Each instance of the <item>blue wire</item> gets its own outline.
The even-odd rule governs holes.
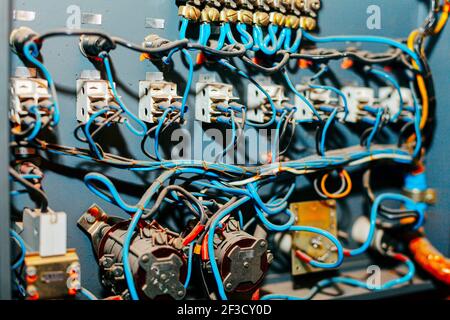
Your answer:
[[[382,70],[374,68],[369,68],[371,69],[368,69],[371,73],[385,79],[393,85],[397,91],[399,96],[399,111],[392,117],[392,121],[396,121],[398,119],[402,112],[404,107],[404,102],[400,86],[396,79],[393,76],[386,72]]]
[[[310,101],[302,94],[297,90],[290,79],[288,74],[286,70],[284,70],[283,73],[284,78],[289,87],[293,93],[297,96],[304,102],[317,118],[321,121],[322,119],[321,117]]]
[[[395,47],[401,50],[407,54],[414,59],[418,66],[420,71],[423,70],[422,64],[417,54],[405,45],[392,39],[387,38],[383,37],[373,36],[338,36],[322,37],[318,37],[314,36],[303,30],[303,36],[307,39],[313,42],[320,43],[343,42],[353,42],[376,43],[380,43]]]
[[[296,217],[295,216],[291,211],[287,210],[281,212],[289,216],[289,220],[285,223],[281,225],[276,225],[271,222],[267,219],[265,214],[255,205],[254,207],[258,217],[268,230],[273,231],[279,232],[283,232],[288,230],[292,227],[295,222]]]
[[[84,133],[88,143],[90,146],[91,150],[95,153],[97,158],[102,161],[103,157],[101,153],[91,135],[90,130],[91,125],[96,121],[96,119],[110,110],[109,108],[104,108],[90,116],[84,127]]]
[[[211,35],[211,27],[209,23],[202,23],[200,26],[200,32],[199,43],[204,46],[206,46]]]
[[[246,25],[242,23],[238,23],[236,27],[237,30],[240,35],[241,40],[246,50],[250,50],[253,46],[254,45],[254,41],[251,35],[247,30],[247,26]]]
[[[237,136],[236,130],[236,126],[234,112],[231,112],[231,119],[232,137],[231,142],[227,145],[225,149],[223,150],[222,157],[226,156],[226,155],[230,149],[234,147]]]
[[[223,23],[220,27],[220,31],[219,38],[217,43],[216,50],[221,50],[224,46],[227,34],[227,27],[229,27],[229,23]]]
[[[400,278],[391,280],[383,284],[378,288],[374,288],[370,286],[365,282],[357,280],[352,278],[340,277],[333,277],[329,279],[325,279],[317,283],[317,284],[310,292],[306,297],[297,297],[293,296],[276,294],[272,294],[266,295],[260,298],[261,301],[267,300],[308,300],[312,298],[318,291],[321,288],[327,287],[333,284],[337,284],[341,283],[346,284],[352,286],[363,288],[372,291],[378,291],[385,290],[404,283],[408,283],[413,277],[415,273],[415,267],[411,260],[407,259],[405,263],[408,268],[408,272]]]
[[[326,135],[329,128],[331,124],[334,120],[337,114],[338,110],[339,109],[335,108],[334,109],[329,117],[326,122],[323,129],[322,134],[320,146],[320,151],[322,156],[326,155],[325,154],[325,149]]]
[[[186,38],[186,34],[189,22],[189,20],[183,17],[181,19],[181,24],[179,36],[179,39],[184,39]]]
[[[317,268],[328,268],[332,269],[337,267],[341,265],[344,258],[344,250],[338,239],[333,235],[327,231],[317,228],[306,226],[299,226],[295,225],[290,228],[290,231],[299,232],[306,232],[315,233],[320,235],[326,238],[332,242],[336,246],[337,250],[337,256],[338,254],[337,260],[333,263],[324,263],[313,260],[309,262],[310,265]]]
[[[97,173],[88,173],[84,178],[84,182],[88,188],[92,192],[104,200],[110,203],[114,204],[118,206],[123,210],[129,213],[132,213],[136,211],[136,207],[128,204],[122,199],[117,190],[110,179],[101,174]],[[93,186],[93,182],[103,184],[106,188],[111,195],[106,195]]]
[[[183,48],[182,52],[186,59],[189,65],[189,68],[188,77],[185,90],[183,96],[182,101],[182,105],[180,114],[180,118],[184,120],[184,115],[186,111],[186,105],[189,94],[193,79],[194,69],[194,65],[193,60],[188,50],[184,49]]]
[[[128,119],[126,119],[125,123],[129,130],[134,134],[138,136],[143,136],[147,133],[147,128],[144,122],[137,117],[124,105],[122,101],[118,95],[114,82],[108,55],[106,54],[101,54],[100,57],[102,58],[107,76],[114,98],[126,115],[127,115],[137,123],[141,127],[141,131],[138,130],[131,125]]]
[[[189,285],[192,273],[192,264],[193,254],[194,242],[191,242],[189,246],[188,260],[187,273],[186,279],[184,285],[185,288],[187,289]]]
[[[162,161],[162,159],[159,152],[159,137],[161,130],[168,115],[172,110],[171,108],[167,108],[164,112],[160,119],[155,131],[154,147],[155,151],[156,158],[160,161]]]
[[[89,291],[84,288],[81,288],[79,292],[89,300],[98,300],[98,298],[96,297]]]
[[[29,140],[34,140],[39,133],[42,126],[42,118],[39,111],[36,107],[37,106],[33,106],[28,110],[34,114],[36,118],[33,130],[31,132],[27,137],[26,139]]]
[[[389,193],[385,193],[378,196],[374,201],[372,205],[370,217],[370,226],[368,235],[366,240],[359,248],[348,251],[350,256],[355,256],[364,253],[369,247],[373,239],[374,234],[376,227],[376,220],[379,208],[382,202],[389,200],[399,201],[405,204],[410,208],[414,208],[418,214],[418,220],[414,226],[414,230],[416,230],[422,226],[424,221],[424,213],[422,208],[415,202],[411,199],[405,196],[399,194]]]
[[[274,48],[270,49],[266,46],[265,47],[263,36],[263,32],[260,26],[255,26],[253,27],[254,31],[254,41],[257,43],[258,47],[264,54],[269,55],[274,55],[277,51],[277,40],[274,33],[274,26],[273,25],[269,26],[269,34],[270,40]]]
[[[382,119],[383,111],[383,109],[379,108],[374,125],[373,129],[370,134],[367,140],[367,147],[370,151],[371,144],[378,130],[378,128]]]
[[[325,85],[317,85],[311,84],[309,85],[311,88],[318,89],[322,89],[331,91],[335,93],[342,98],[344,107],[345,114],[343,120],[345,120],[349,112],[348,105],[348,101],[346,95],[340,90],[334,87]]]
[[[302,38],[303,34],[301,29],[296,30],[297,33],[300,32],[300,35],[297,37],[296,38],[293,45],[291,47],[291,41],[292,29],[288,28],[285,29],[287,29],[286,34],[286,39],[284,43],[284,49],[290,52],[291,53],[296,53],[300,47],[302,40]]]
[[[26,59],[28,60],[41,70],[48,83],[49,87],[56,86],[51,75],[47,68],[40,62],[37,58],[39,54],[39,50],[36,43],[32,41],[28,41],[23,48],[23,52]],[[54,111],[53,120],[53,124],[56,126],[59,122],[60,118],[60,114],[59,107],[56,97],[53,97],[53,107]]]
[[[279,119],[276,127],[275,136],[273,139],[272,152],[272,163],[275,163],[277,158],[279,148],[277,148],[278,141],[279,139],[279,135],[281,127],[282,122],[283,124],[283,119],[284,119],[287,113],[286,109],[285,111],[283,111]]]
[[[19,246],[21,250],[21,254],[18,260],[12,265],[11,269],[14,270],[18,269],[23,263],[25,258],[26,251],[26,247],[25,244],[23,240],[17,232],[11,229],[10,228],[10,233],[11,237],[15,239],[19,245]]]

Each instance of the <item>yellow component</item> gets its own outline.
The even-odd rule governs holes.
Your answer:
[[[321,271],[321,269],[313,267],[297,258],[295,251],[300,250],[315,260],[327,263],[331,263],[337,260],[337,251],[334,245],[327,239],[317,234],[306,232],[295,232],[292,236],[292,248],[291,252],[292,266],[292,275],[298,275],[313,272]],[[290,204],[290,210],[297,216],[297,225],[314,227],[327,231],[336,236],[337,234],[337,223],[336,202],[333,200],[325,201],[314,201],[294,203]]]
[[[446,1],[443,7],[443,12],[440,17],[436,26],[433,32],[435,33],[433,34],[437,34],[441,32],[445,26],[447,22],[449,17],[450,5],[450,1]]]
[[[195,245],[193,252],[195,254],[200,255],[201,253],[201,245]]]
[[[28,299],[54,299],[66,297],[72,295],[81,288],[80,272],[79,259],[76,253],[75,249],[68,249],[67,254],[59,256],[42,257],[36,252],[26,254],[24,262],[24,279],[27,285],[27,289]]]
[[[142,53],[140,56],[140,62],[145,61],[143,60],[148,60],[150,59],[150,55],[147,53]]]

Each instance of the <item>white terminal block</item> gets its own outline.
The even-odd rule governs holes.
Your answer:
[[[20,115],[28,110],[24,109],[28,106],[38,106],[46,101],[48,102],[51,97],[49,90],[47,81],[36,77],[36,69],[30,69],[23,67],[18,67],[15,72],[15,76],[11,78],[11,110],[15,115]]]
[[[65,212],[55,212],[50,210],[46,213],[41,213],[40,210],[33,210],[26,208],[23,213],[23,229],[22,236],[27,247],[27,250],[31,252],[39,252],[40,257],[47,257],[52,256],[65,255],[67,251],[67,217]]]
[[[214,108],[217,106],[228,106],[232,102],[239,99],[233,95],[233,85],[217,82],[216,81],[214,75],[200,75],[199,80],[196,85],[195,117],[198,120],[207,123],[211,123],[216,115],[218,116],[222,113]]]
[[[77,119],[79,122],[86,123],[92,114],[110,105],[113,101],[115,105],[115,99],[108,81],[100,79],[102,78],[98,70],[83,70],[80,77],[77,81],[77,91],[76,114]]]
[[[176,102],[181,102],[181,97],[177,95],[177,85],[176,83],[164,81],[163,73],[159,72],[148,72],[146,75],[146,81],[139,81],[139,117],[142,121],[150,123],[155,123],[159,117],[163,114],[164,110],[160,109],[159,106],[165,106],[167,107],[172,105]]]
[[[368,106],[374,106],[376,101],[375,93],[374,89],[367,87],[347,86],[340,89],[346,97],[348,108],[348,114],[345,120],[348,122],[355,123],[359,121],[362,117],[367,116],[367,112],[362,109],[363,107]],[[339,118],[343,119],[345,113],[340,113]],[[342,98],[340,98],[340,104],[344,106],[344,102]]]
[[[259,123],[264,123],[264,116],[266,111],[271,111],[271,107],[267,98],[253,83],[248,84],[247,97],[247,118],[251,121]],[[268,94],[277,108],[282,108],[282,105],[289,100],[285,95],[284,86],[270,83],[270,81],[265,79],[257,79],[260,85]]]
[[[400,98],[399,93],[397,89],[393,87],[380,87],[378,94],[379,105],[387,110],[391,118],[399,113],[400,107]],[[402,87],[400,90],[402,96],[403,102],[403,107],[414,107],[414,100],[413,95],[410,89]],[[405,110],[403,110],[402,115],[413,116],[413,113]]]
[[[295,114],[295,119],[298,120],[311,120],[314,118],[314,114],[310,107],[308,105],[303,99],[296,95],[295,98],[295,106],[297,110]],[[308,86],[299,84],[301,85],[296,85],[296,90],[301,94],[303,95],[306,100],[310,101],[313,106],[314,106],[313,101],[309,98],[311,90]]]

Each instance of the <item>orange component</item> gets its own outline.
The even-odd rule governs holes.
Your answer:
[[[416,222],[416,218],[414,217],[408,217],[400,219],[400,224],[404,225],[408,225],[412,224]]]
[[[207,246],[208,240],[208,232],[203,239],[201,247],[201,257],[203,261],[207,261],[209,259],[208,248],[208,244]]]
[[[193,229],[184,239],[183,241],[183,245],[186,246],[190,244],[205,228],[205,226],[199,223]]]
[[[117,295],[115,296],[111,296],[104,299],[105,300],[115,300],[113,301],[123,300],[123,298],[121,296]]]
[[[442,254],[431,244],[427,238],[423,237],[419,237],[410,241],[409,246],[410,251],[413,255],[415,261],[425,270],[438,280],[450,286],[450,259],[447,258]]]
[[[206,60],[206,58],[203,52],[201,52],[197,54],[196,60],[196,64],[198,65],[202,65]]]
[[[99,211],[98,207],[91,207],[88,211],[89,214],[97,218],[100,214],[100,209]]]
[[[312,62],[308,60],[303,59],[299,59],[298,62],[298,67],[302,69],[306,69],[310,67],[312,64]]]
[[[261,64],[261,59],[256,57],[253,57],[252,60],[253,63],[259,65]]]
[[[28,295],[27,300],[38,300],[39,298],[39,294],[37,293],[33,294],[35,295],[29,296]]]
[[[350,194],[350,193],[352,189],[352,181],[348,172],[344,169],[343,168],[339,174],[341,176],[345,179],[347,186],[346,190],[339,194],[330,193],[326,188],[326,182],[329,176],[327,172],[322,178],[321,183],[321,187],[322,191],[328,198],[333,199],[340,199],[345,197]]]
[[[352,68],[354,64],[354,61],[352,59],[348,58],[344,58],[341,64],[341,68],[346,70]]]
[[[149,54],[147,53],[143,53],[139,56],[141,57],[139,58],[141,62],[145,60],[151,60],[152,58],[153,57]]]
[[[256,300],[260,300],[260,291],[258,288],[253,294],[251,298],[251,300],[255,301]]]
[[[69,288],[68,290],[68,294],[71,296],[75,296],[77,294],[77,290],[73,288]]]
[[[36,282],[37,279],[37,275],[30,276],[28,275],[27,274],[26,279],[27,284],[34,284],[32,283]]]

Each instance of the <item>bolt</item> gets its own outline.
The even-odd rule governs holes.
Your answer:
[[[231,290],[233,285],[231,284],[233,283],[229,282],[226,284],[226,289],[229,290]]]
[[[146,254],[142,256],[141,259],[142,262],[147,263],[150,259],[148,255]]]
[[[89,224],[93,224],[97,221],[95,217],[93,215],[89,214],[87,214],[85,218],[85,219]]]
[[[259,245],[260,245],[261,248],[264,248],[266,246],[266,242],[265,241],[261,241]]]
[[[249,261],[248,263],[247,261],[243,263],[244,268],[249,268]]]
[[[167,275],[164,273],[163,272],[160,276],[161,280],[163,280],[163,281],[167,279]]]
[[[177,294],[179,297],[183,297],[184,295],[184,291],[183,290],[179,290],[177,293]]]
[[[268,253],[267,256],[267,260],[268,264],[271,264],[273,262],[274,258],[273,254],[272,253]]]

